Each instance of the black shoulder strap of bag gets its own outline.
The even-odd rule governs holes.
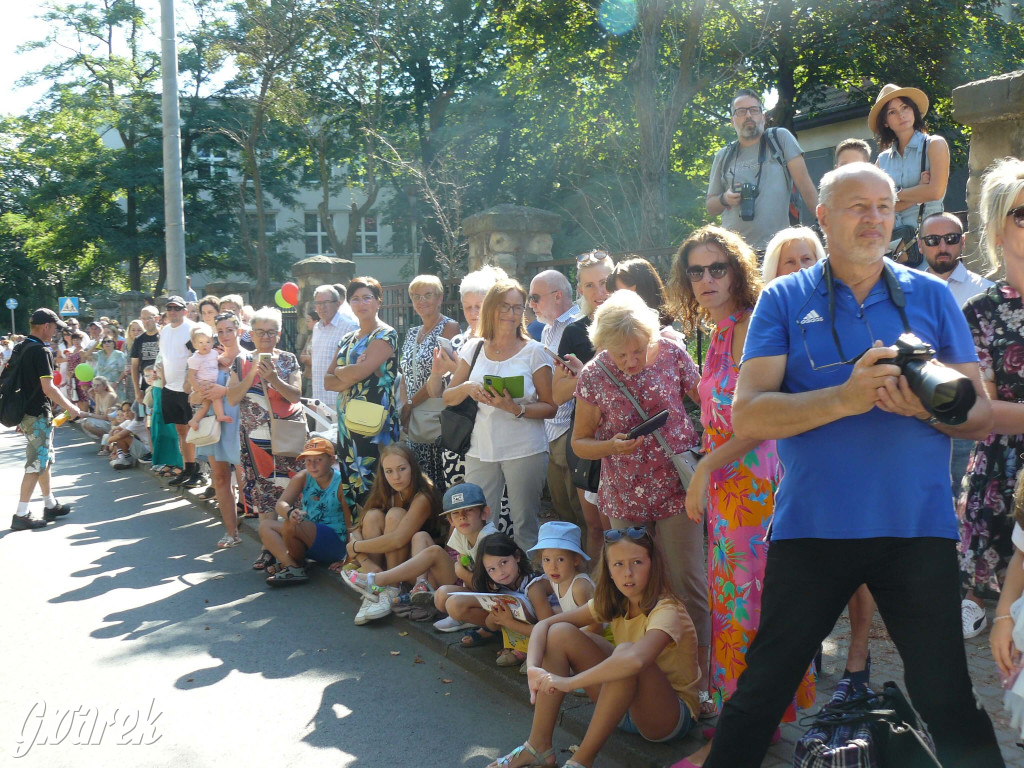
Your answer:
[[[921,177],[926,171],[926,166],[928,158],[928,151],[930,143],[930,137],[926,136],[924,140],[924,146],[921,154],[920,171]],[[918,205],[918,214],[917,229],[920,230],[923,219],[924,202]]]

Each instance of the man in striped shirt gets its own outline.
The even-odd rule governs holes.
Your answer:
[[[320,319],[314,326],[312,333],[312,397],[333,408],[337,400],[337,393],[329,392],[324,385],[325,374],[334,370],[339,342],[349,332],[358,328],[358,323],[339,312],[343,299],[332,285],[320,285],[314,293],[314,307]]]

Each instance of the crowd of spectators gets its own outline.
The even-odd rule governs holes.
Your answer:
[[[493,266],[467,274],[459,287],[465,326],[441,312],[445,288],[435,276],[418,275],[407,286],[418,321],[404,337],[381,319],[382,287],[372,276],[316,287],[302,317],[310,332],[306,349],[283,349],[281,311],[247,306],[241,296],[172,296],[121,327],[106,318],[65,327],[51,342],[63,395],[85,413],[83,428],[100,438],[115,470],[143,463],[187,489],[209,484],[224,523],[219,549],[236,546],[243,518],[256,518],[262,551],[252,566],[273,586],[305,583],[310,561],[329,567],[362,596],[356,625],[397,613],[463,635],[467,647],[500,641],[496,664],[521,667],[537,710],[528,740],[491,766],[553,765],[552,734],[564,693],[580,689],[597,703],[590,729],[568,766],[590,766],[614,727],[661,743],[687,733],[699,719],[722,715],[705,746],[676,765],[756,766],[784,723],[815,702],[815,652],[847,604],[852,626],[845,678],[867,687],[871,670],[868,631],[877,604],[904,659],[910,696],[925,718],[945,765],[1002,766],[991,723],[970,697],[963,641],[988,625],[984,599],[999,598],[991,639],[996,662],[1008,677],[1020,664],[1011,629],[1024,627],[1020,472],[1024,413],[1024,162],[1007,157],[984,176],[980,238],[993,269],[1007,276],[993,283],[962,264],[967,234],[960,219],[941,210],[949,173],[949,147],[925,128],[929,98],[917,89],[886,85],[868,117],[881,153],[858,139],[840,143],[833,170],[815,187],[793,134],[767,127],[761,97],[744,89],[730,103],[737,139],[714,156],[706,210],[722,222],[698,227],[679,247],[665,278],[645,259],[592,251],[578,256],[570,279],[554,269],[534,275],[528,287]],[[974,387],[977,399],[959,424],[942,421],[892,361],[896,338],[911,332]],[[443,436],[441,413],[475,403],[475,418],[464,451]],[[813,229],[794,217],[798,197],[817,215]],[[701,369],[690,356],[698,335],[707,346]],[[529,313],[543,326],[537,341],[526,331]]]

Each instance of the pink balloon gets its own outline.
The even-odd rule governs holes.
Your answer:
[[[298,304],[299,298],[299,288],[297,284],[293,282],[287,282],[281,286],[281,292],[282,296],[289,305],[294,306]]]

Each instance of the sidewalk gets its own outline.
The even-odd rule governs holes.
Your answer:
[[[389,616],[379,623],[391,622],[421,643],[527,707],[529,703],[525,677],[518,674],[517,668],[499,668],[494,664],[495,644],[468,650],[458,644],[462,633],[444,634],[434,631],[430,622],[415,622]],[[988,636],[986,632],[966,642],[968,663],[978,696],[992,718],[1007,766],[1024,768],[1024,749],[1018,747],[1002,704],[1002,692],[999,675],[988,650]],[[602,751],[602,756],[633,768],[656,768],[667,766],[698,749],[704,743],[698,726],[688,736],[667,746],[651,744],[636,736],[616,732]],[[817,708],[824,705],[832,695],[844,667],[849,633],[849,621],[844,613],[824,645],[822,674],[818,682]],[[871,631],[872,681],[878,688],[886,681],[895,680],[905,689],[901,660],[877,613]],[[588,700],[567,696],[563,707],[560,725],[581,740],[588,725],[593,706]],[[782,740],[770,749],[761,768],[786,768],[791,765],[794,743],[805,729],[792,723],[782,726]],[[354,614],[358,600],[354,592],[342,584],[340,578],[321,568],[321,574],[336,586],[340,599],[351,602],[349,614]],[[203,489],[177,490],[193,504],[220,520],[215,503],[198,498]],[[250,520],[240,524],[240,534],[258,543],[256,531]],[[527,735],[509,734],[509,748]],[[988,604],[989,620],[994,616],[994,604]],[[166,485],[167,481],[147,472],[149,476]]]

